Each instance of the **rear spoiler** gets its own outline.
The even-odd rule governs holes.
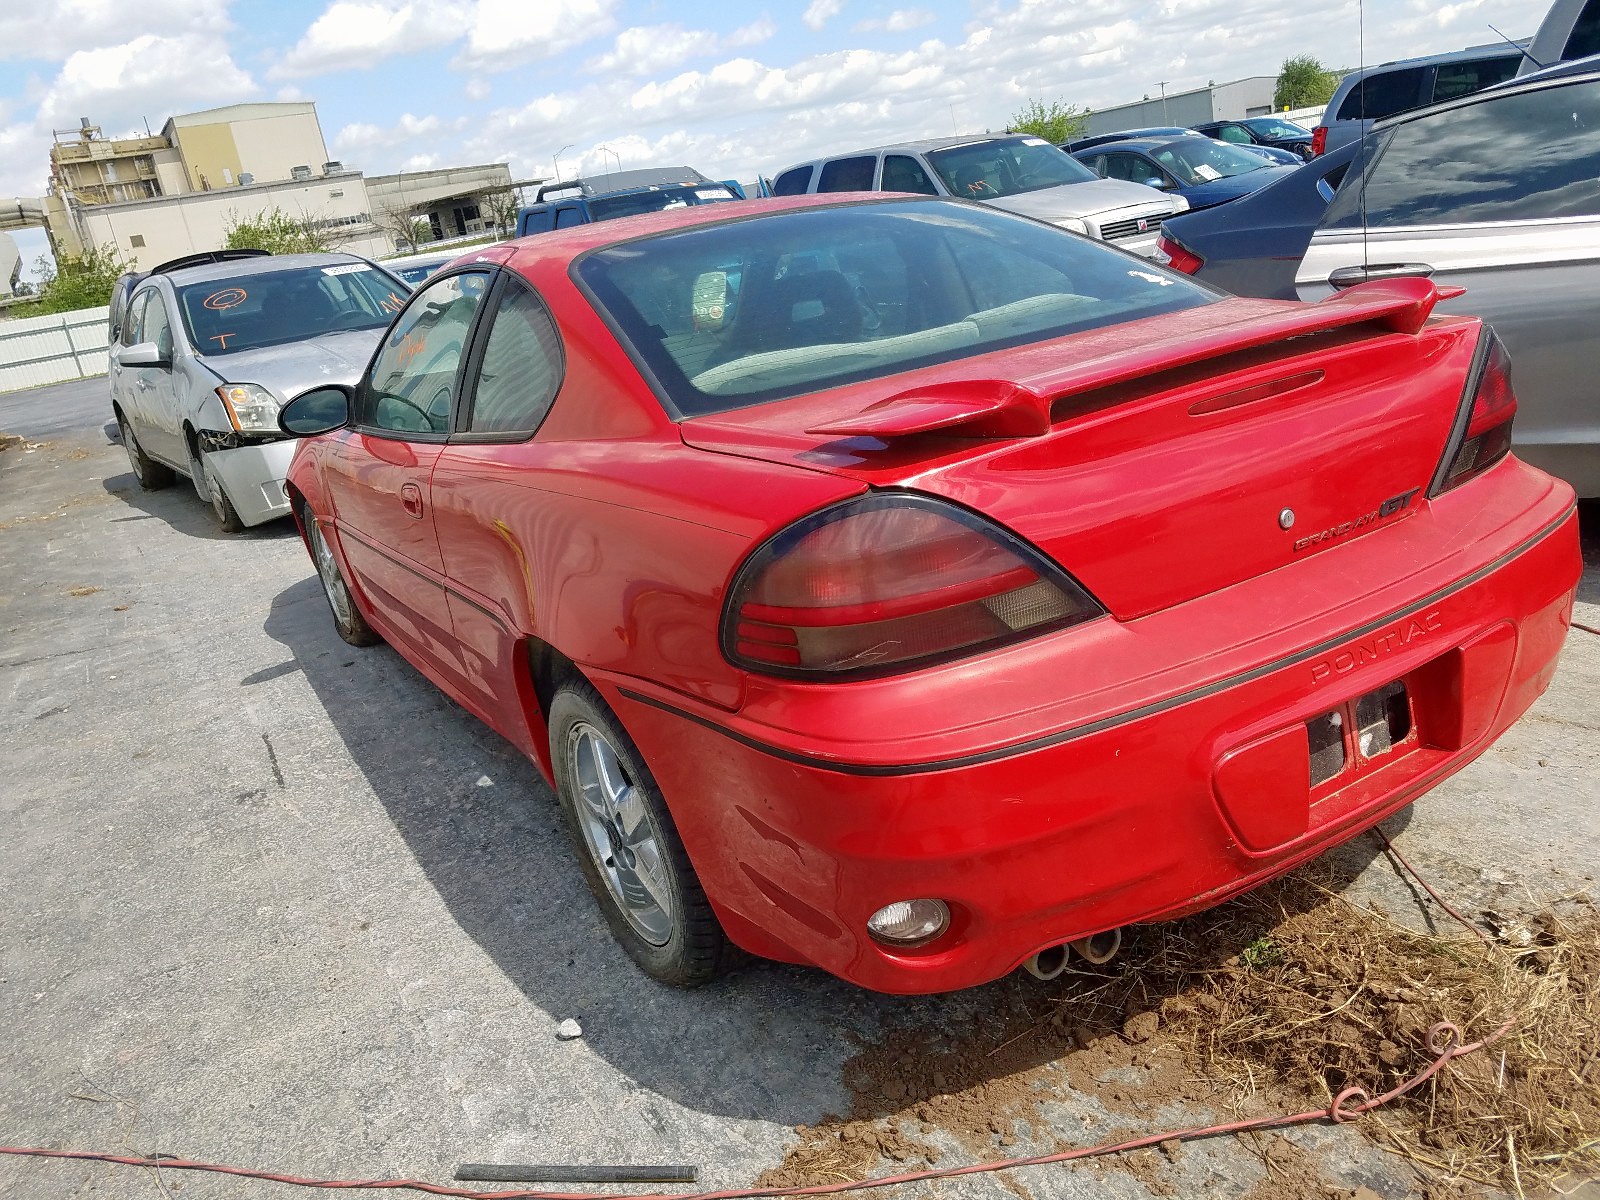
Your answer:
[[[1176,368],[1293,338],[1368,323],[1390,332],[1414,336],[1420,332],[1438,302],[1464,294],[1464,287],[1441,287],[1424,278],[1408,277],[1373,281],[1357,285],[1313,304],[1286,304],[1241,322],[1182,331],[1177,335],[1090,358],[1020,382],[994,379],[956,380],[909,390],[875,403],[862,412],[808,429],[807,433],[840,436],[904,437],[937,432],[976,438],[1037,437],[1050,431],[1052,406],[1063,398],[1105,388]]]

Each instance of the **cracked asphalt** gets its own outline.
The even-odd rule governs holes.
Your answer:
[[[1033,982],[1018,977],[954,996],[905,1000],[866,994],[809,969],[754,963],[720,986],[684,994],[650,984],[611,942],[570,858],[554,802],[530,765],[385,647],[357,651],[337,639],[305,552],[287,523],[226,537],[186,485],[142,494],[113,438],[103,379],[0,396],[0,428],[30,442],[0,453],[0,982],[0,1136],[7,1143],[173,1154],[313,1175],[448,1178],[458,1162],[696,1162],[705,1186],[743,1185],[780,1159],[796,1125],[847,1107],[839,1070],[859,1042],[910,1020],[960,1032]],[[1512,911],[1594,883],[1600,852],[1600,636],[1574,631],[1550,694],[1490,752],[1388,826],[1410,859],[1462,901]],[[295,1194],[270,1184],[106,1166],[0,1159],[0,1194],[9,1197],[260,1197]],[[1413,1177],[1343,1127],[1295,1133],[1335,1180],[1398,1200]],[[1262,1178],[1261,1158],[1223,1141],[1194,1145],[1170,1178],[1183,1195],[1242,1196]],[[1151,1195],[1134,1175],[1051,1168],[1018,1176],[1036,1199]],[[1352,848],[1352,898],[1416,913],[1410,891],[1370,846]],[[1600,507],[1584,510],[1586,565],[1577,620],[1600,629]],[[946,1197],[1012,1197],[998,1179],[974,1178],[934,1189]],[[555,1027],[569,1017],[583,1024],[581,1040],[558,1041]]]

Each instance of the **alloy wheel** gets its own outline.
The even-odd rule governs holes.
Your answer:
[[[569,745],[578,800],[577,813],[584,840],[613,898],[633,929],[652,946],[668,944],[677,923],[662,839],[640,793],[603,731],[588,723],[580,722],[570,730]]]
[[[317,521],[307,510],[307,533],[318,575],[338,622],[343,626],[347,626],[352,622],[353,603],[347,586]]]

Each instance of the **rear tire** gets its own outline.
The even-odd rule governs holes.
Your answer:
[[[594,688],[582,679],[563,682],[550,705],[550,743],[557,793],[583,874],[614,937],[647,975],[661,983],[681,987],[701,986],[727,970],[736,956],[709,903],[685,851],[662,795],[638,750]]]
[[[116,416],[120,437],[128,457],[132,472],[141,489],[147,491],[161,490],[170,486],[175,482],[176,474],[171,468],[157,462],[149,457],[138,442],[131,425],[121,412],[117,411]]]
[[[208,456],[203,453],[200,456],[200,464],[212,508],[218,519],[222,531],[230,534],[242,532],[246,527],[228,496],[220,476],[208,460]]]
[[[348,585],[309,505],[302,504],[300,510],[301,521],[313,562],[330,606],[336,629],[342,639],[353,646],[364,647],[379,643],[383,639],[369,625],[357,607]]]

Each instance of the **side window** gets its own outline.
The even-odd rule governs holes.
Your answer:
[[[1369,226],[1388,227],[1600,215],[1600,181],[1593,166],[1600,157],[1600,83],[1588,82],[1498,97],[1397,126],[1366,180],[1365,204]]]
[[[817,192],[850,192],[871,191],[877,161],[876,156],[859,156],[851,158],[833,160],[823,165]]]
[[[920,163],[914,158],[903,155],[887,155],[884,159],[882,177],[882,191],[938,195],[937,189]]]
[[[145,302],[140,318],[139,340],[154,343],[162,356],[170,359],[173,349],[173,337],[164,302],[159,292],[153,288],[145,293]]]
[[[806,195],[815,168],[809,164],[804,166],[791,169],[779,175],[772,185],[772,195],[777,196]]]
[[[447,434],[451,426],[457,370],[475,314],[486,289],[488,274],[474,272],[451,276],[420,289],[387,332],[371,370],[369,383],[359,405],[359,425],[404,434]]]
[[[1561,55],[1564,62],[1600,53],[1600,0],[1590,0],[1576,19],[1570,36]]]
[[[1214,136],[1219,140],[1237,145],[1241,144],[1246,145],[1253,143],[1253,139],[1244,127],[1234,124],[1228,124],[1220,126]]]
[[[1138,155],[1121,153],[1106,156],[1107,177],[1137,183],[1143,183],[1152,179],[1161,179],[1161,171]]]
[[[143,318],[143,309],[152,292],[147,291],[134,294],[128,301],[121,328],[121,344],[126,345],[138,344],[139,339],[138,334]]]
[[[584,223],[579,209],[575,207],[564,207],[557,210],[554,224],[554,228],[561,228],[572,227]]]
[[[1438,102],[1478,92],[1515,76],[1520,59],[1515,56],[1503,56],[1490,59],[1440,65],[1436,70],[1432,92],[1432,102]]]
[[[1414,67],[1390,71],[1378,71],[1364,77],[1345,98],[1338,111],[1337,120],[1379,119],[1418,107],[1424,102],[1421,94],[1428,68]]]
[[[494,313],[477,374],[466,431],[479,434],[530,433],[540,426],[559,389],[564,372],[560,341],[548,309],[534,293],[513,280],[508,282]]]

